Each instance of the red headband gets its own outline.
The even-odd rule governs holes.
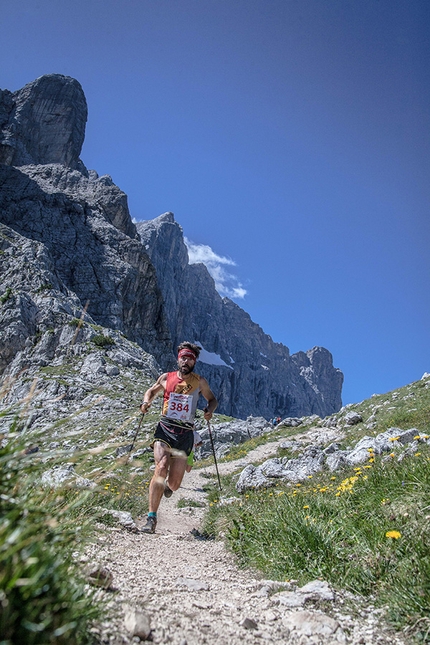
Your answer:
[[[187,356],[193,358],[196,362],[197,358],[197,357],[195,353],[190,349],[184,348],[186,349],[181,349],[178,354],[178,359],[182,357],[183,357]]]

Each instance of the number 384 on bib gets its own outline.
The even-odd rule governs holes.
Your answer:
[[[177,394],[175,393],[170,393],[168,407],[166,416],[170,418],[178,419],[184,421],[189,421],[191,417],[192,409],[191,401],[192,397],[188,395]]]

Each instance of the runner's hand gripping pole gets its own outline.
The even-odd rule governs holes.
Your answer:
[[[217,463],[216,456],[213,439],[209,420],[207,420],[207,424],[212,448],[217,475],[219,487],[220,492],[222,489],[221,485],[219,472]]]

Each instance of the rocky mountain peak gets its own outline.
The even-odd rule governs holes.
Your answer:
[[[171,211],[134,226],[125,195],[108,176],[86,169],[79,156],[84,138],[88,107],[80,83],[64,75],[45,75],[16,92],[0,91],[0,305],[0,370],[5,378],[39,370],[72,355],[82,360],[81,370],[95,361],[91,348],[92,338],[103,347],[113,343],[117,349],[111,356],[108,349],[101,350],[110,361],[119,361],[118,356],[134,354],[136,347],[153,355],[162,370],[174,369],[176,347],[183,339],[199,343],[203,349],[195,370],[207,378],[220,403],[219,411],[239,418],[310,415],[326,416],[340,409],[343,374],[334,366],[330,352],[320,346],[291,356],[288,347],[273,341],[236,303],[219,295],[205,264],[190,264],[183,231]],[[100,370],[110,377],[118,374],[119,366],[100,362]],[[24,392],[29,378],[19,376],[15,386],[16,398]],[[75,337],[71,331],[80,319],[87,327]]]
[[[76,79],[59,74],[49,74],[40,77],[14,93],[3,91],[0,96],[0,162],[9,165],[19,166],[31,164],[60,164],[66,167],[84,171],[85,168],[79,158],[84,140],[87,117],[87,103],[82,87]]]
[[[244,418],[252,414],[269,418],[274,415],[295,416],[312,413],[325,416],[341,408],[342,372],[334,367],[331,354],[326,348],[318,347],[291,355],[287,346],[274,342],[246,312],[229,298],[222,298],[218,293],[213,279],[204,264],[190,264],[181,226],[175,221],[172,213],[167,213],[155,219],[137,223],[136,228],[156,270],[165,305],[165,311],[173,348],[184,339],[196,342],[204,348],[195,370],[207,377],[220,399],[220,410],[232,416]]]

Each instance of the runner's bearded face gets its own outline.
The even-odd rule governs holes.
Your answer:
[[[178,370],[181,375],[185,376],[189,374],[194,370],[196,359],[191,353],[180,352],[180,354],[178,357]]]

